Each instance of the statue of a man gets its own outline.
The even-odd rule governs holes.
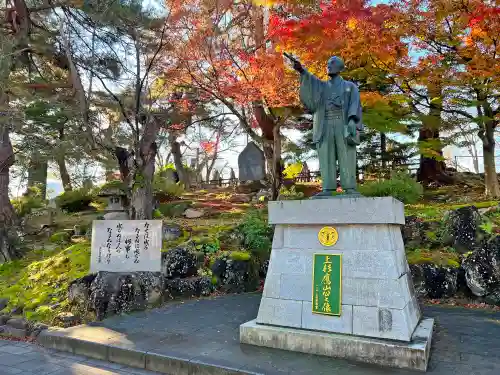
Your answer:
[[[360,138],[362,110],[358,88],[353,82],[346,81],[338,74],[345,69],[342,59],[335,56],[330,58],[327,65],[327,69],[330,80],[322,81],[307,71],[300,62],[289,55],[285,54],[293,63],[294,69],[300,73],[300,99],[304,106],[313,113],[313,141],[317,149],[322,180],[322,192],[314,196],[319,198],[326,197],[331,197],[337,188],[337,161],[339,166],[340,176],[340,184],[346,195],[360,195],[356,189],[356,147],[360,142]]]

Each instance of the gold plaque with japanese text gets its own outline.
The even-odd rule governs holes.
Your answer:
[[[314,254],[313,263],[313,269],[312,312],[318,314],[337,316],[341,315],[342,292],[341,288],[342,278],[342,260],[340,254]]]

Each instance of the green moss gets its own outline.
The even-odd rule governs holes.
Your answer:
[[[68,232],[57,232],[52,235],[51,236],[49,240],[53,243],[57,243],[62,244],[60,243],[65,243],[69,242],[70,238],[70,236]]]
[[[429,240],[433,241],[437,241],[437,237],[438,237],[435,231],[427,231],[426,233],[425,231],[425,235]]]
[[[251,254],[248,252],[236,251],[234,251],[229,254],[229,258],[236,261],[249,261],[251,258]]]
[[[434,221],[435,220],[440,220],[444,217],[446,212],[464,207],[470,206],[474,206],[478,208],[478,209],[492,207],[498,205],[498,201],[484,201],[480,202],[461,203],[459,204],[453,203],[432,203],[430,202],[414,204],[410,204],[405,206],[405,214],[408,216],[416,216],[421,218],[427,221],[428,220]]]
[[[185,202],[180,202],[164,203],[159,205],[158,209],[163,216],[168,217],[178,217],[182,215],[186,209],[190,207],[192,205],[192,201],[183,201]]]
[[[460,268],[460,260],[458,255],[452,252],[448,251],[426,251],[417,250],[413,251],[407,251],[407,259],[409,264],[434,264],[440,266],[447,267]]]
[[[153,219],[159,219],[163,218],[163,215],[159,209],[157,209],[153,211]]]
[[[0,296],[9,298],[8,310],[17,307],[24,307],[24,313],[27,318],[52,324],[52,318],[68,306],[67,295],[69,283],[74,280],[87,274],[89,270],[90,256],[90,244],[86,242],[73,245],[63,250],[46,251],[42,250],[34,251],[24,259],[0,265]]]

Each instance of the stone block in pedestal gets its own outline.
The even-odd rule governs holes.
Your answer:
[[[394,366],[425,370],[427,366],[433,323],[432,319],[425,321],[425,328],[417,329],[423,324],[407,263],[401,234],[400,225],[404,224],[404,208],[402,203],[392,198],[360,198],[331,199],[269,202],[269,222],[276,225],[270,261],[261,303],[257,318],[253,321],[241,326],[240,340],[245,343],[320,354]],[[328,284],[327,291],[319,291],[320,279],[313,280],[314,259],[326,261],[334,257],[341,260],[336,282]],[[364,352],[356,355],[356,345],[347,344],[351,340],[362,341],[364,350],[372,343],[374,355],[380,355],[386,346],[397,345],[398,349],[386,358],[393,358],[394,353],[408,349],[405,355],[408,360],[369,360]],[[337,304],[331,316],[329,307],[320,308],[318,296],[323,296],[322,303],[334,297]],[[332,236],[320,241],[319,233],[324,227]],[[283,336],[280,340],[265,340],[266,335],[277,338],[281,331]],[[349,346],[350,350],[334,349],[340,344]],[[301,337],[306,341],[300,345],[294,341]],[[326,265],[320,266],[319,272],[327,270]],[[335,334],[329,342],[328,334]],[[317,349],[325,345],[330,349]],[[294,343],[287,339],[293,336]],[[329,270],[328,283],[332,274]]]

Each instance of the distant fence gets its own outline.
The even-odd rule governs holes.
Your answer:
[[[380,177],[390,175],[390,171],[397,168],[403,168],[408,170],[412,174],[417,172],[418,168],[418,163],[414,163],[410,164],[403,164],[392,167],[392,166],[385,169],[386,170],[379,169],[375,171],[366,171],[362,168],[358,168],[358,176],[357,180],[361,182],[368,176],[376,176]],[[201,182],[200,185],[202,188],[219,187],[227,187],[236,186],[240,183],[238,179],[222,178],[217,180],[211,180],[207,182]],[[321,177],[320,171],[310,171],[305,173],[301,173],[296,177],[292,180],[297,183],[305,183],[318,181]]]

